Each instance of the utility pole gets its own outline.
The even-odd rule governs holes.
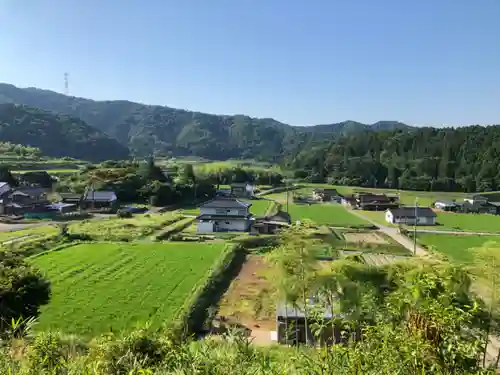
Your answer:
[[[289,180],[285,179],[286,189],[286,212],[289,213],[289,194],[288,185],[288,181]]]
[[[413,235],[414,239],[414,255],[416,255],[417,237],[417,229],[418,211],[418,197],[416,197],[415,200],[415,214],[414,227],[414,231]]]

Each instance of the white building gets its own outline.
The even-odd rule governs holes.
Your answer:
[[[197,232],[200,233],[225,232],[242,232],[249,231],[253,219],[252,215],[249,211],[251,204],[239,201],[239,200],[231,198],[221,198],[219,197],[200,206],[200,214],[197,218]]]
[[[388,209],[386,212],[385,217],[386,221],[392,224],[423,225],[436,225],[436,215],[434,211],[428,207],[400,207],[402,208]]]
[[[2,196],[7,193],[11,191],[11,187],[9,183],[5,182],[0,182],[0,196]]]

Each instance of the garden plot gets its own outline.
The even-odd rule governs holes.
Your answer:
[[[408,259],[408,258],[409,257],[386,254],[364,253],[361,256],[365,263],[369,265],[380,266],[392,263],[403,260]]]
[[[346,232],[342,234],[347,242],[358,243],[384,244],[390,243],[382,236],[375,232]]]

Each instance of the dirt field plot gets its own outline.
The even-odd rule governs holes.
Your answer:
[[[363,254],[362,257],[366,264],[370,265],[379,266],[392,263],[398,261],[406,259],[408,257],[383,254],[376,254],[373,253],[369,254]]]
[[[242,325],[251,330],[275,330],[276,326],[275,319],[275,312],[276,302],[272,295],[272,291],[271,286],[266,276],[269,272],[270,268],[262,256],[254,255],[250,255],[241,270],[237,278],[234,279],[228,290],[221,300],[219,307],[219,317],[221,317],[231,324]]]
[[[384,238],[378,234],[374,232],[358,232],[360,233],[352,232],[347,232],[343,234],[347,242],[360,243],[383,244],[388,244],[389,242]]]

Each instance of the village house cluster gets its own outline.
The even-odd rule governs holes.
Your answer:
[[[0,182],[0,215],[16,218],[33,219],[51,219],[66,215],[70,215],[81,210],[97,210],[114,212],[118,209],[119,205],[117,197],[115,193],[111,191],[99,191],[89,188],[83,194],[65,193],[57,193],[53,192],[51,181],[51,177],[45,171],[22,173],[17,178],[17,185],[13,186],[7,182]]]

